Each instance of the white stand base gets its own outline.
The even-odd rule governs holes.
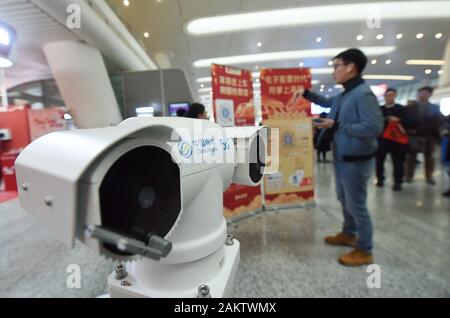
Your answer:
[[[198,295],[198,288],[202,285],[207,285],[210,290],[211,297],[216,298],[231,297],[235,277],[240,259],[240,245],[238,241],[234,239],[234,244],[230,246],[225,245],[214,253],[202,259],[190,263],[178,264],[165,264],[147,259],[143,259],[127,265],[128,276],[122,280],[117,280],[113,272],[108,279],[109,292],[111,298],[196,298]]]

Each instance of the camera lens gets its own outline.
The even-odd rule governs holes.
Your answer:
[[[172,161],[170,153],[161,148],[152,146],[144,146],[132,150],[120,157],[111,167],[105,176],[100,187],[100,202],[102,225],[106,228],[120,234],[146,243],[148,233],[164,238],[172,228],[178,218],[181,211],[181,198],[180,171],[178,165]],[[109,250],[115,253],[121,253],[113,247],[107,246]]]
[[[154,203],[155,201],[155,190],[151,187],[146,187],[141,190],[139,194],[138,199],[142,209],[143,210],[150,208]]]

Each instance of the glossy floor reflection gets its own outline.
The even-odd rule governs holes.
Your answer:
[[[325,246],[322,237],[339,232],[342,219],[339,205],[335,198],[332,164],[318,164],[317,169],[317,185],[316,206],[308,209],[296,209],[266,212],[230,225],[230,230],[241,243],[241,260],[235,284],[234,297],[450,297],[450,199],[440,196],[447,182],[442,180],[434,187],[426,185],[420,175],[413,184],[407,184],[401,193],[391,192],[389,181],[383,190],[370,186],[369,206],[375,223],[375,260],[381,269],[381,289],[368,289],[366,282],[369,275],[365,267],[355,268],[346,268],[337,263],[338,256],[350,248]],[[114,267],[113,263],[98,256],[79,244],[71,251],[50,236],[46,229],[30,218],[18,205],[17,199],[0,205],[0,297],[94,297],[106,292],[106,278]],[[71,264],[78,264],[82,271],[82,289],[70,289],[66,287],[67,274],[66,269]]]
[[[420,173],[414,183],[405,185],[402,193],[393,192],[388,181],[384,189],[377,188],[372,184],[369,191],[369,207],[375,226],[375,262],[381,267],[381,289],[371,289],[367,288],[367,267],[348,268],[338,264],[337,259],[339,255],[352,249],[344,247],[331,247],[324,244],[323,237],[340,232],[342,220],[340,206],[335,198],[333,171],[332,164],[318,164],[317,169],[317,182],[316,207],[309,209],[297,209],[266,213],[256,218],[247,219],[232,227],[232,232],[242,243],[240,271],[238,272],[235,295],[241,297],[450,297],[450,203],[450,199],[441,196],[442,189],[448,181],[442,180],[435,187],[426,185]]]

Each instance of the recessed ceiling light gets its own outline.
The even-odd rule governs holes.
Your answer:
[[[442,75],[443,74],[443,70],[442,69],[438,71],[438,75]]]
[[[438,39],[439,39],[444,35],[441,33],[437,33],[436,35],[435,33],[435,38]]]
[[[304,63],[302,62],[298,64],[300,65],[298,66],[303,67],[304,65]]]
[[[128,7],[130,4],[129,0],[124,0],[123,3],[124,6]]]
[[[324,89],[322,88],[321,87],[320,92],[324,92]]]
[[[6,29],[2,28],[0,24],[0,44],[6,46],[10,46],[11,38],[10,34],[9,33]]]
[[[332,66],[333,64],[332,60],[331,62],[330,60],[328,63],[329,66]]]
[[[426,69],[425,71],[425,75],[426,74],[428,75],[432,73],[432,70],[430,69]]]
[[[332,92],[333,90],[334,89],[330,88],[329,87],[328,92]]]
[[[371,62],[372,65],[375,65],[377,62],[376,58],[375,60],[374,58]]]
[[[213,89],[210,87],[202,87],[204,88],[201,88],[197,91],[200,93],[209,92]]]
[[[322,40],[322,38],[321,37],[317,37],[316,40],[316,42],[320,43]]]
[[[412,80],[416,77],[413,76],[401,75],[364,75],[363,78],[369,80],[402,80],[407,81]]]
[[[320,83],[320,81],[318,80],[312,80],[311,83],[312,85],[316,85]]]
[[[384,35],[382,34],[378,34],[376,37],[377,40],[380,40],[384,38]]]
[[[309,25],[327,23],[335,23],[344,22],[348,23],[361,21],[365,22],[367,18],[366,14],[360,14],[366,11],[368,7],[376,7],[378,11],[383,13],[382,17],[383,21],[390,20],[403,20],[447,18],[450,17],[450,1],[396,1],[388,2],[380,1],[314,6],[283,9],[251,12],[200,18],[196,19],[188,23],[186,27],[187,32],[194,35],[202,35],[216,33],[222,33],[235,32],[254,29],[281,27],[300,25]]]
[[[262,42],[258,42],[257,45],[257,47],[261,47],[262,46]]]
[[[433,65],[440,66],[444,65],[444,61],[442,60],[407,60],[406,63],[408,65]]]
[[[322,90],[325,86],[323,83],[321,86],[321,88]]]
[[[260,83],[260,79],[258,78],[257,77],[255,81],[257,82],[255,83]]]
[[[391,64],[392,61],[389,59],[384,62],[388,65]]]
[[[202,89],[203,88],[206,86],[203,84],[200,85]]]
[[[402,33],[398,33],[396,36],[397,39],[402,39],[403,38],[403,34]]]
[[[356,38],[356,40],[360,41],[363,40],[364,36],[362,35],[358,35]]]
[[[195,61],[193,65],[198,68],[205,67],[209,67],[214,63],[223,65],[238,64],[284,60],[304,58],[334,57],[341,52],[346,50],[348,48],[328,48],[326,49],[300,50],[292,51],[287,51],[264,53],[234,56],[211,58]],[[368,47],[359,47],[366,55],[374,56],[387,54],[393,52],[396,48],[393,46],[372,46]]]
[[[150,34],[147,32],[145,32],[144,35],[145,38],[149,38]]]
[[[419,39],[423,38],[424,34],[422,33],[418,33],[417,35],[416,33],[416,38]]]

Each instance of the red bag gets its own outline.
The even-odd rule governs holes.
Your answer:
[[[382,136],[382,138],[394,141],[395,142],[405,145],[409,143],[409,138],[405,130],[402,125],[398,122],[390,121],[387,125]]]

